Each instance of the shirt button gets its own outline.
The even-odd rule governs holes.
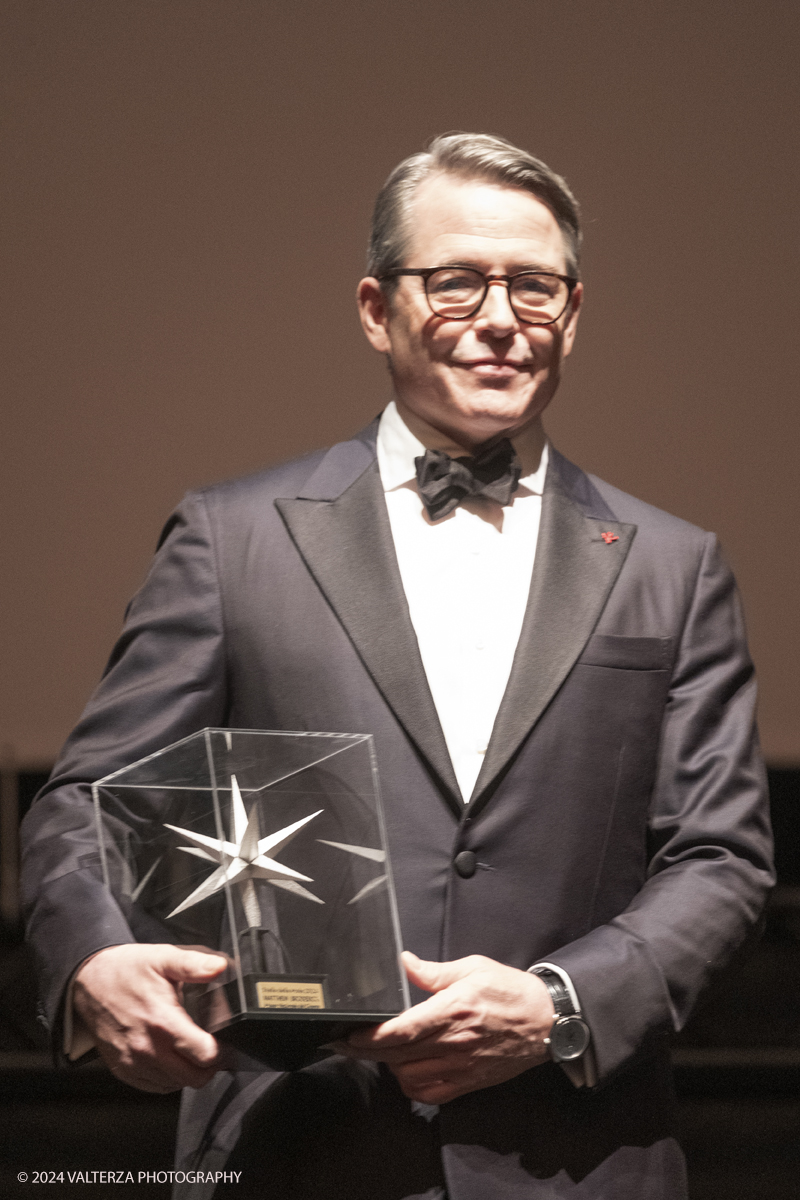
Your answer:
[[[463,878],[471,878],[475,873],[477,864],[475,852],[466,850],[459,853],[454,860],[454,866],[457,873]]]

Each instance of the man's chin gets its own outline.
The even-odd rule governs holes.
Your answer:
[[[457,390],[450,389],[447,395],[440,394],[434,401],[428,396],[426,404],[409,403],[405,397],[400,400],[401,412],[405,408],[462,444],[477,445],[497,437],[516,432],[528,425],[538,417],[545,405],[539,403],[539,395],[514,393],[510,388],[498,388],[493,386]]]
[[[482,387],[463,398],[459,408],[461,418],[476,428],[487,428],[487,438],[497,432],[527,424],[540,410],[535,401],[530,397],[515,396],[508,388]]]

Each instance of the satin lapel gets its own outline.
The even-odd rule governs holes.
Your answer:
[[[423,667],[398,568],[377,464],[374,460],[336,499],[279,499],[274,501],[305,563],[345,629],[359,655],[394,714],[444,788],[449,802],[459,817],[463,812],[463,803]]]
[[[531,587],[519,641],[509,679],[470,806],[479,803],[548,706],[581,653],[598,620],[627,555],[637,526],[620,523],[603,515],[588,516],[565,487],[557,470],[552,465],[547,476]],[[613,540],[600,537],[605,531]]]

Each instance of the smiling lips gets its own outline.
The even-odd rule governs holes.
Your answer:
[[[474,369],[490,374],[511,374],[531,366],[532,362],[528,360],[520,362],[490,359],[476,360],[452,360],[454,365]]]

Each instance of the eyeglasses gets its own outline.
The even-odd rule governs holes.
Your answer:
[[[416,276],[422,278],[429,307],[434,315],[453,320],[465,320],[476,315],[485,301],[489,286],[492,282],[503,282],[507,287],[510,306],[517,319],[526,324],[547,325],[556,322],[566,309],[578,279],[549,272],[522,272],[512,275],[486,275],[472,268],[446,267],[442,268],[395,268],[386,272],[379,281],[402,276]]]

